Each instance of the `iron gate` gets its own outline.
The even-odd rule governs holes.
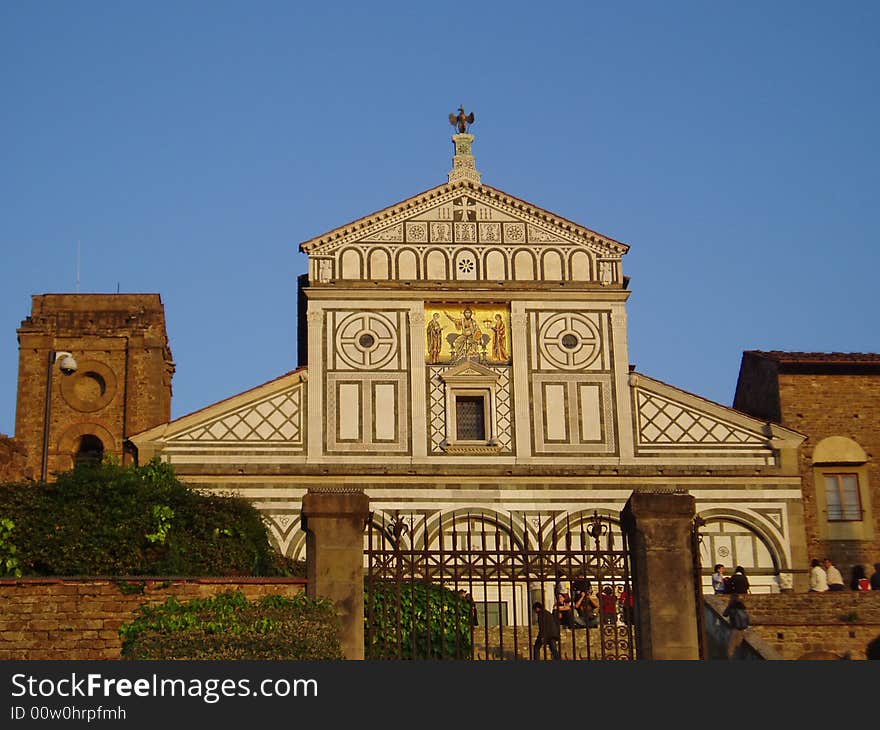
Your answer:
[[[555,514],[462,512],[447,514],[420,511],[415,513],[371,514],[366,540],[365,617],[365,653],[367,659],[531,659],[538,631],[532,605],[540,601],[549,611],[566,603],[556,598],[560,588],[574,601],[584,588],[596,598],[597,607],[593,617],[562,609],[561,648],[562,659],[585,660],[635,659],[638,607],[635,602],[626,538],[610,515],[561,515]],[[536,658],[545,658],[547,648],[542,648]]]

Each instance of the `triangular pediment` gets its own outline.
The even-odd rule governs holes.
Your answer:
[[[439,376],[447,383],[464,380],[473,380],[480,379],[493,382],[497,381],[500,377],[498,373],[478,363],[469,361],[465,361],[454,366],[442,372]]]
[[[734,409],[710,401],[639,373],[633,373],[630,377],[635,413],[636,446],[639,453],[644,454],[681,451],[742,452],[771,452],[783,447],[796,448],[804,439],[803,435],[777,425],[754,418]]]
[[[315,282],[345,279],[489,279],[601,281],[606,284],[619,279],[619,260],[629,250],[627,245],[489,186],[466,181],[459,181],[437,187],[305,242],[300,247],[314,262],[312,277]],[[408,258],[397,268],[404,248],[412,251],[412,265]],[[459,263],[460,256],[469,256],[474,264]],[[349,262],[343,259],[346,251],[351,252]],[[523,269],[526,265],[532,268],[528,276]],[[446,257],[443,264],[435,253]],[[602,262],[609,270],[599,271]]]
[[[140,450],[153,451],[158,447],[165,451],[175,447],[198,448],[214,448],[283,447],[287,449],[301,450],[304,446],[305,370],[297,370],[195,412],[135,435],[130,439]]]

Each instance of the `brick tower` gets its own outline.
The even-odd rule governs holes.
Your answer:
[[[125,463],[132,461],[124,440],[133,434],[169,420],[174,366],[168,342],[163,305],[159,294],[45,294],[32,297],[32,313],[18,328],[19,364],[15,441],[27,449],[27,471],[35,478],[52,479],[54,473],[70,469],[78,459],[114,454]]]

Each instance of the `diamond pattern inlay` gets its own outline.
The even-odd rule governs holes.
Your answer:
[[[445,387],[440,375],[446,368],[432,366],[429,370],[429,408],[431,448],[432,453],[443,453],[440,445],[446,437],[445,402]],[[504,451],[510,451],[512,447],[512,415],[510,391],[510,369],[503,367],[489,368],[499,375],[495,395],[497,436],[499,446]]]
[[[715,417],[673,402],[654,394],[639,389],[638,396],[640,442],[644,444],[711,445],[725,444],[738,445],[765,445],[766,437],[759,433],[749,431],[731,424],[722,422]]]
[[[253,441],[262,442],[301,442],[301,386],[297,385],[294,389],[274,395],[256,404],[249,404],[236,411],[223,415],[212,422],[200,425],[178,436],[178,440],[199,442],[210,441],[243,442]]]

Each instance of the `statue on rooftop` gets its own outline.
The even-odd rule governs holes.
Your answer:
[[[450,113],[449,117],[450,123],[454,126],[456,126],[459,133],[466,133],[469,125],[474,122],[474,113],[466,114],[463,107],[459,107],[458,114]]]

